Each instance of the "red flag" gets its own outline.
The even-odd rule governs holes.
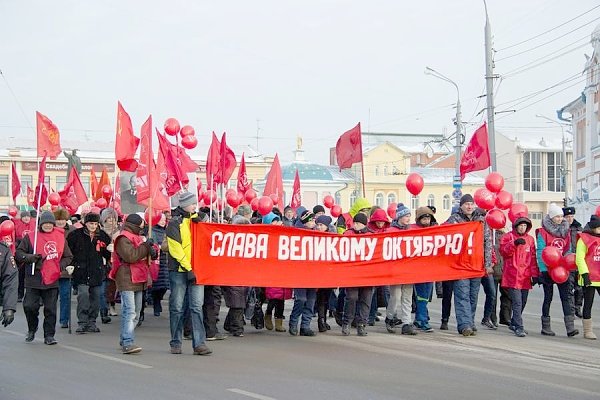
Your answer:
[[[220,143],[213,130],[211,143],[206,160],[206,167],[207,187],[214,190],[217,184],[221,183],[219,179],[220,159]]]
[[[292,197],[290,205],[293,210],[295,211],[301,204],[301,195],[300,180],[298,170],[296,169],[294,181],[293,186]]]
[[[35,194],[33,189],[27,183],[27,202],[29,206],[33,206],[35,201],[34,198],[35,198]]]
[[[281,167],[279,161],[278,154],[276,153],[273,163],[267,177],[263,194],[267,196],[273,194],[277,196],[279,200],[278,204],[280,207],[283,203],[283,184]]]
[[[93,165],[91,166],[90,175],[90,186],[91,184],[90,197],[92,197],[95,201],[96,199],[96,193],[98,190],[99,184],[96,176],[95,173]]]
[[[58,129],[54,123],[44,115],[36,111],[37,133],[37,156],[42,157],[46,155],[51,159],[55,160],[62,150],[60,144],[60,134]]]
[[[21,184],[16,169],[16,164],[14,161],[11,168],[12,170],[12,193],[13,203],[16,204],[16,199],[19,194],[20,194],[21,188]]]
[[[248,180],[245,163],[244,154],[243,152],[242,156],[240,166],[238,170],[237,183],[237,191],[240,193],[245,194],[247,190],[249,190],[251,185],[248,181]]]
[[[45,181],[46,157],[45,155],[40,163],[38,174],[38,183],[35,189],[34,196],[34,207],[37,209],[46,204],[47,199],[48,195],[48,189],[46,188]]]
[[[186,184],[190,181],[185,172],[177,161],[177,152],[173,150],[175,146],[171,145],[166,137],[160,134],[157,128],[156,130],[159,142],[159,152],[157,168],[160,168],[159,171],[166,171],[165,185],[168,195],[171,196],[178,192],[181,188],[183,184]]]
[[[224,132],[221,139],[220,148],[220,171],[219,175],[222,183],[226,185],[231,177],[236,166],[237,162],[233,150],[227,146],[226,141],[226,133]]]
[[[491,166],[491,160],[489,151],[487,126],[485,122],[482,126],[476,130],[473,136],[466,147],[462,156],[460,164],[460,168],[461,180],[463,180],[466,174],[470,172],[482,170]]]
[[[106,167],[103,167],[103,169],[101,177],[98,183],[98,186],[96,191],[93,197],[95,201],[103,197],[102,188],[106,185],[111,186],[110,181]]]
[[[131,172],[135,172],[137,168],[137,162],[135,159],[135,154],[139,144],[140,139],[134,136],[130,117],[118,101],[117,121],[116,134],[115,151],[116,161],[119,169]]]
[[[337,163],[341,171],[342,169],[351,168],[353,163],[362,162],[362,151],[361,128],[359,122],[357,126],[346,132],[338,139],[336,146],[336,155]]]
[[[76,213],[78,207],[88,201],[88,198],[75,167],[72,168],[69,174],[69,178],[64,187],[63,190],[58,192],[61,199],[61,204],[72,214]]]
[[[150,115],[146,122],[142,125],[140,139],[140,155],[136,173],[137,202],[139,203],[150,198],[152,187],[155,187],[157,182],[153,180],[153,173],[154,161],[152,147],[152,118]]]

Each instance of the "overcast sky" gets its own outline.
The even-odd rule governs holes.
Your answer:
[[[0,103],[0,137],[33,137],[36,109],[55,121],[64,137],[87,136],[109,141],[114,140],[117,99],[131,115],[136,132],[150,113],[160,128],[168,116],[195,127],[199,141],[209,141],[211,131],[228,133],[228,142],[255,146],[258,123],[258,151],[269,156],[278,151],[283,162],[291,160],[297,135],[303,136],[307,159],[324,164],[339,135],[361,121],[364,131],[433,133],[452,132],[456,90],[448,83],[424,74],[427,65],[453,79],[459,87],[467,133],[471,134],[485,114],[475,115],[486,103],[476,97],[484,93],[484,2],[472,0],[418,2],[398,1],[355,2],[343,1],[194,1],[15,1],[1,0],[0,5]],[[534,116],[538,113],[555,118],[555,110],[575,99],[583,89],[584,52],[591,55],[590,34],[600,22],[600,7],[570,22],[566,22],[599,5],[596,0],[558,1],[491,0],[488,5],[494,38],[496,73],[503,76],[496,98],[499,111],[517,109],[516,113],[498,114],[498,130],[519,132],[547,130],[549,135],[559,135],[561,130]],[[567,80],[571,80],[517,104],[521,98]],[[554,28],[551,32],[517,46],[513,45]],[[510,76],[511,72],[529,64],[534,68]]]

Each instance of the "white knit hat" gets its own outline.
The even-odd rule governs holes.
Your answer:
[[[551,203],[549,207],[548,214],[549,217],[552,218],[556,216],[564,216],[564,214],[562,208],[553,203]]]

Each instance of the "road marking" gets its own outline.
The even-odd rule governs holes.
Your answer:
[[[91,356],[103,359],[120,363],[142,369],[152,369],[154,366],[134,362],[103,354],[89,351],[85,350],[75,347],[58,343],[56,346],[60,347],[77,352]],[[9,330],[4,330],[1,332],[5,332],[17,336],[22,336],[22,333],[17,332]]]
[[[242,395],[256,399],[263,400],[277,400],[274,398],[270,397],[251,392],[240,389],[234,388],[230,388],[226,390],[228,391]]]

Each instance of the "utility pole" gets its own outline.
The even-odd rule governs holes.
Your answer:
[[[488,136],[492,173],[497,171],[496,157],[495,140],[494,103],[493,90],[494,82],[492,44],[491,27],[487,11],[487,4],[484,0],[485,12],[486,12],[485,37],[486,82],[487,118]]]

